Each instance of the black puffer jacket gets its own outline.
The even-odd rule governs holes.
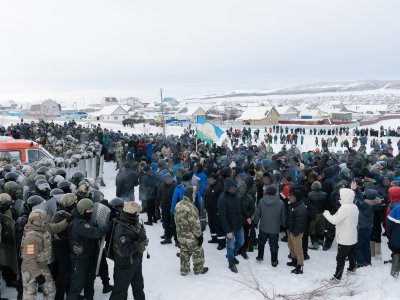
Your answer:
[[[321,190],[317,191],[311,191],[308,195],[308,200],[311,206],[311,208],[314,214],[322,214],[327,207],[327,194]]]
[[[235,182],[232,178],[228,178],[224,180],[224,191],[221,195],[218,201],[218,213],[219,219],[224,231],[227,234],[239,230],[242,226],[246,218],[245,211],[242,202],[238,193],[232,194],[228,192],[229,187],[235,186]]]
[[[206,209],[207,213],[213,215],[217,215],[218,211],[218,200],[224,190],[223,185],[219,182],[215,183],[217,184],[207,186],[206,191],[204,197],[204,209]]]
[[[306,227],[308,215],[307,212],[307,208],[303,201],[298,201],[294,203],[289,205],[287,217],[287,227],[290,232],[295,236],[299,234],[304,233]]]

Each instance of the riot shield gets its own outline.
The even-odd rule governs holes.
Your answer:
[[[18,216],[18,217],[22,216],[25,212],[25,201],[24,201],[20,199],[19,199],[15,201],[14,205],[14,209]]]
[[[13,219],[5,215],[0,214],[1,231],[0,256],[0,265],[9,267],[17,275],[19,271],[18,262],[18,257],[16,243],[16,236],[15,223]]]
[[[100,203],[94,203],[92,218],[92,222],[93,224],[97,224],[99,226],[103,226],[109,221],[111,210],[106,206]],[[99,247],[99,251],[96,269],[96,275],[98,275],[104,248],[105,248],[105,242],[106,236],[103,236],[100,242]]]
[[[27,200],[29,196],[29,188],[28,186],[24,186],[23,189],[23,195],[22,197],[24,201],[28,201]]]
[[[34,209],[31,210],[40,209],[45,211],[47,215],[47,221],[50,222],[51,222],[52,219],[57,210],[57,204],[56,199],[57,198],[53,197],[47,201],[45,201],[38,205],[32,208]]]

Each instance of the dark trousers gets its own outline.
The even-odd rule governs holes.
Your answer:
[[[251,247],[252,249],[252,245],[249,244],[251,243],[250,230],[250,223],[249,225],[247,221],[243,224],[244,238],[244,243],[243,245],[239,251],[239,253],[245,253],[250,249],[250,245]]]
[[[55,278],[56,293],[55,300],[64,300],[64,296],[68,293],[70,280],[71,264],[70,257],[69,244],[69,240],[56,240],[53,244],[53,248],[58,270],[58,274]]]
[[[267,241],[269,242],[270,252],[273,253],[278,253],[279,246],[278,242],[279,238],[279,233],[277,234],[273,234],[267,233],[260,231],[259,233],[258,240],[258,244],[261,245],[265,245]]]
[[[360,228],[362,229],[358,229],[358,241],[356,245],[356,256],[357,262],[358,264],[362,264],[366,263],[371,264],[371,257],[370,240],[372,229],[373,228]]]
[[[302,244],[303,252],[304,256],[308,255],[308,248],[309,232],[309,228],[310,230],[309,222],[306,226],[305,231],[302,238]]]
[[[96,276],[95,274],[96,270],[96,263],[94,257],[81,256],[79,257],[72,253],[71,258],[71,271],[70,290],[67,297],[67,300],[79,300],[82,290],[84,290],[84,297],[88,300],[94,300],[94,283]]]
[[[110,280],[109,276],[108,263],[107,263],[105,250],[103,250],[103,254],[101,260],[99,270],[99,277],[101,278],[103,286],[106,285],[108,285]]]
[[[162,207],[162,223],[164,230],[164,234],[166,237],[171,239],[174,235],[175,238],[176,234],[174,234],[174,233],[173,218],[171,215],[170,211],[170,207]]]
[[[148,222],[152,222],[155,221],[155,199],[148,199],[147,202],[147,210]]]
[[[331,246],[333,242],[335,237],[336,231],[335,225],[332,224],[326,220],[325,225],[325,245],[329,247]]]
[[[208,223],[210,228],[211,236],[216,236],[218,240],[219,239],[225,240],[225,234],[220,223],[218,216],[216,213],[208,213]]]
[[[339,244],[338,247],[338,251],[336,259],[337,263],[337,265],[335,275],[336,278],[341,279],[342,275],[343,275],[346,259],[350,260],[349,261],[349,269],[353,271],[356,267],[355,253],[355,249],[356,245],[352,245],[348,246]]]
[[[386,214],[385,210],[377,210],[374,212],[373,223],[373,228],[371,236],[371,241],[373,241],[377,243],[381,243],[382,242],[381,238],[382,234],[382,225],[384,228],[386,221]]]
[[[115,265],[114,270],[114,288],[109,299],[112,300],[126,300],[127,298],[129,285],[131,285],[134,300],[145,300],[144,287],[144,282],[142,274],[142,263],[141,262],[131,265]]]

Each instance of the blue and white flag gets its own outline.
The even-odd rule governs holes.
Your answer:
[[[224,131],[217,126],[205,119],[200,117],[197,117],[197,138],[198,138],[202,140],[211,144],[216,143],[217,143],[222,135],[223,135]]]

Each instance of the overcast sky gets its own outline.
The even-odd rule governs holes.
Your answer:
[[[272,89],[319,81],[355,80],[360,79],[400,79],[400,0],[373,1],[367,0],[261,0],[257,1],[215,0],[164,0],[154,1],[114,0],[110,1],[96,0],[0,0],[0,101],[11,99],[35,101],[48,98],[64,101],[95,101],[104,96],[115,96],[119,98],[131,96],[159,99],[159,87],[165,88],[165,96],[184,97],[199,94],[230,91],[240,89]]]

